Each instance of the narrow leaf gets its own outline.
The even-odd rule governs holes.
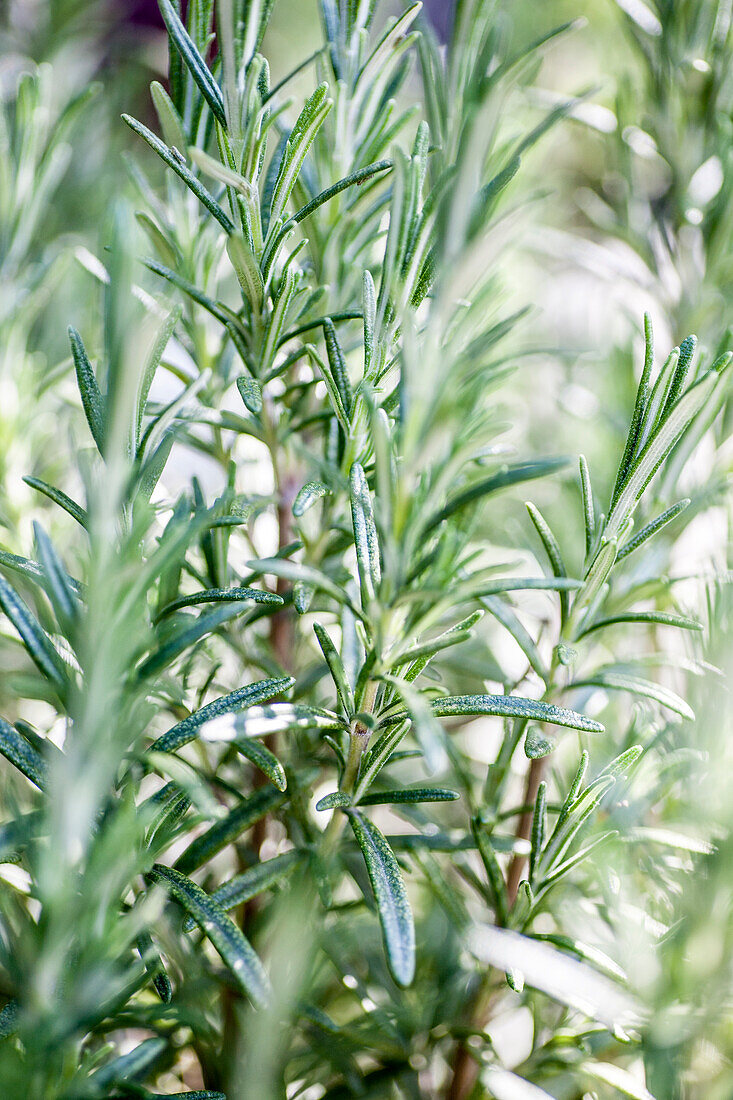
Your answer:
[[[292,508],[293,515],[298,519],[320,499],[324,496],[330,494],[331,490],[327,486],[320,482],[316,481],[309,481],[300,489],[293,503]]]
[[[407,804],[418,803],[455,801],[460,798],[459,793],[448,789],[440,788],[402,788],[404,789],[368,793],[359,799],[359,805]]]
[[[276,594],[248,587],[238,587],[226,589],[209,589],[183,596],[169,604],[160,611],[156,617],[156,622],[168,615],[183,608],[205,603],[219,603],[249,601],[260,604],[279,606],[283,604],[282,597]]]
[[[349,815],[351,826],[364,858],[377,905],[389,969],[396,983],[406,988],[413,980],[415,965],[415,934],[412,914],[398,863],[384,836],[371,822],[354,810],[350,810]]]
[[[129,127],[142,138],[183,181],[215,218],[228,234],[234,233],[235,229],[234,224],[216,200],[185,164],[181,157],[180,161],[157,136],[145,126],[127,114],[123,114],[122,118]]]
[[[359,462],[351,466],[350,479],[352,521],[362,595],[362,599],[364,603],[374,600],[381,580],[381,572],[378,540],[371,500],[365,474]]]
[[[687,508],[691,500],[687,498],[678,502],[640,530],[635,536],[622,546],[617,555],[618,562],[635,550],[656,533],[673,520]]]
[[[324,657],[331,673],[343,710],[349,719],[355,712],[355,704],[352,690],[348,680],[346,672],[338,652],[325,629],[318,623],[314,623],[314,630]]]
[[[85,415],[93,438],[100,453],[104,454],[105,418],[105,402],[98,385],[95,374],[79,334],[73,327],[69,327],[68,332],[75,367],[77,382]]]
[[[238,752],[242,755],[267,776],[277,790],[284,792],[287,788],[287,778],[283,766],[274,754],[262,743],[252,738],[236,739],[233,743]],[[205,732],[204,736],[206,740],[211,740]]]
[[[304,862],[304,853],[293,850],[258,863],[219,886],[211,895],[212,900],[224,910],[228,911],[248,901],[276,884],[290,877]],[[188,931],[194,927],[195,922],[189,916],[184,924],[184,931]]]
[[[591,677],[573,682],[572,687],[581,687],[594,686],[606,689],[624,691],[653,700],[689,720],[694,720],[694,713],[687,702],[670,689],[632,674],[611,669],[605,670],[601,669]]]
[[[183,61],[219,123],[226,129],[227,124],[223,97],[221,91],[178,15],[170,0],[158,0],[160,10],[170,37]]]
[[[484,714],[549,722],[558,725],[595,733],[604,732],[604,727],[599,723],[577,712],[538,701],[512,696],[477,695],[445,697],[433,702],[433,713],[438,717],[458,717]]]
[[[0,606],[19,634],[27,651],[38,668],[58,689],[64,690],[67,686],[67,677],[65,667],[55,647],[23,600],[0,574]]]
[[[42,493],[61,507],[69,514],[83,527],[87,529],[89,525],[88,515],[85,510],[63,492],[35,477],[25,476],[22,480],[31,487]]]
[[[225,847],[239,837],[241,833],[284,802],[284,795],[273,787],[264,786],[245,799],[224,817],[192,841],[176,862],[176,869],[185,874],[190,874],[209,860]]]
[[[268,979],[261,962],[249,942],[238,927],[214,901],[195,883],[174,869],[155,864],[149,875],[153,883],[160,883],[194,920],[209,939],[224,961],[228,965],[239,985],[257,1006],[263,1006],[268,1002],[270,990]]]
[[[40,754],[16,729],[0,717],[0,753],[25,775],[32,782],[40,789],[44,789],[47,776],[47,767],[46,762]]]
[[[702,625],[693,619],[677,614],[658,611],[641,611],[637,612],[630,611],[595,621],[581,632],[581,637],[597,630],[613,625],[623,623],[648,623],[673,626],[683,629],[702,631]]]
[[[170,729],[153,743],[150,751],[167,752],[174,752],[197,737],[202,726],[215,718],[268,700],[292,687],[295,682],[294,677],[289,677],[261,680],[222,697],[206,705]]]

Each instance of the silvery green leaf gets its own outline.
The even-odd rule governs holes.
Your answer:
[[[150,751],[165,752],[174,752],[198,736],[202,726],[215,718],[268,700],[288,690],[295,682],[294,677],[287,677],[261,680],[222,697],[204,706],[170,729],[153,743]]]
[[[582,730],[586,732],[603,732],[604,728],[601,724],[577,712],[539,701],[512,696],[480,695],[448,697],[435,700],[432,705],[435,717],[457,717],[486,714],[512,718],[525,718],[537,721],[546,721],[554,724]]]
[[[63,692],[68,686],[66,668],[56,648],[22,599],[0,574],[0,607],[17,631],[28,653],[38,668],[55,687]]]
[[[332,107],[332,100],[327,98],[328,85],[322,82],[307,101],[293,128],[287,142],[274,188],[270,214],[270,223],[274,224],[283,212],[309,149],[319,129]]]
[[[720,374],[728,364],[727,360],[717,369],[711,369],[689,388],[670,411],[657,432],[650,438],[631,471],[627,481],[606,523],[605,537],[610,539],[618,536],[635,507],[644,490],[667,455],[689,424],[711,398],[720,380]]]
[[[649,1092],[645,1085],[629,1072],[616,1064],[608,1062],[585,1062],[582,1067],[582,1072],[596,1082],[611,1086],[616,1091],[635,1100],[655,1100],[654,1096]]]
[[[227,240],[227,250],[241,287],[253,310],[257,311],[261,310],[264,293],[264,286],[259,266],[249,245],[242,234],[236,233],[229,236]]]
[[[653,700],[689,720],[694,720],[694,713],[687,702],[670,689],[630,673],[613,669],[601,669],[590,677],[572,682],[574,687],[587,686],[595,686],[610,690],[624,691]]]
[[[75,367],[77,382],[85,415],[93,438],[100,453],[104,454],[105,426],[105,400],[100,391],[95,374],[79,334],[73,327],[69,327],[68,332]]]
[[[618,624],[639,623],[646,623],[673,626],[683,629],[698,631],[703,629],[700,623],[687,617],[678,614],[659,611],[628,611],[620,614],[597,620],[583,630],[581,636],[586,635],[594,631]]]
[[[228,234],[234,232],[235,228],[234,224],[211,194],[188,168],[183,160],[178,158],[145,126],[127,114],[123,114],[122,118],[130,128],[145,140],[164,162],[171,169],[178,175]]]
[[[351,826],[364,858],[377,905],[389,970],[398,985],[407,986],[412,982],[415,968],[415,935],[413,919],[399,865],[385,838],[373,823],[354,810],[349,810],[349,817]]]
[[[340,656],[329,636],[325,630],[319,623],[314,623],[314,630],[324,657],[327,663],[337,690],[342,707],[347,717],[351,718],[356,710],[353,694]]]
[[[0,718],[0,753],[26,776],[33,783],[40,789],[44,789],[47,777],[47,767],[46,762],[40,754],[18,731],[2,718]]]
[[[690,498],[685,498],[668,509],[642,529],[619,549],[616,560],[620,561],[639,547],[649,538],[684,511],[690,503]]]
[[[527,984],[545,993],[554,999],[602,1023],[611,1030],[625,1030],[638,1019],[638,1010],[631,996],[608,978],[584,963],[571,958],[551,946],[515,932],[486,925],[477,925],[469,935],[469,947],[479,961],[506,971],[515,969],[523,973]]]
[[[272,593],[249,587],[244,586],[223,589],[217,588],[207,589],[180,597],[163,608],[156,617],[156,621],[179,610],[204,603],[223,603],[244,601],[273,606],[282,606],[284,600],[278,594]]]
[[[60,506],[85,529],[89,527],[89,518],[86,511],[62,491],[35,477],[26,476],[22,478],[26,484],[40,492]]]
[[[353,463],[350,473],[351,507],[352,521],[363,604],[375,599],[381,580],[381,570],[378,539],[369,489],[363,469],[359,463]]]
[[[345,727],[345,721],[334,713],[330,711],[301,704],[287,703],[277,703],[263,706],[251,706],[246,710],[235,713],[224,714],[210,720],[202,727],[200,735],[202,739],[214,742],[237,741],[241,738],[268,736],[275,733],[301,729],[341,729]]]
[[[175,901],[179,903],[200,927],[232,972],[238,984],[257,1006],[267,1004],[270,994],[269,981],[263,966],[251,945],[242,932],[221,907],[208,896],[197,884],[175,869],[155,864],[149,875],[151,882],[161,884]]]
[[[244,376],[237,377],[237,387],[245,407],[255,416],[259,416],[262,412],[263,406],[262,388],[258,380]]]
[[[319,500],[324,496],[330,494],[331,490],[325,485],[318,481],[309,481],[300,489],[293,503],[292,510],[294,517],[299,518]]]
[[[227,124],[222,93],[170,0],[158,0],[160,10],[171,40],[202,94],[219,122],[225,129]]]
[[[166,145],[170,148],[176,148],[182,153],[188,147],[181,118],[173,103],[162,85],[157,81],[153,81],[150,86],[151,94]]]

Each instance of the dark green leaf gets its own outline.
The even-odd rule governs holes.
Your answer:
[[[237,587],[226,589],[208,589],[181,597],[163,608],[156,617],[157,621],[170,614],[183,608],[204,603],[220,603],[244,601],[248,600],[255,603],[279,606],[283,604],[282,596],[249,587]]]
[[[59,689],[63,691],[67,688],[67,677],[65,667],[55,647],[17,592],[0,575],[0,606],[19,634],[30,656],[41,672]]]
[[[349,810],[349,816],[354,835],[362,851],[377,905],[389,969],[396,982],[403,987],[408,986],[413,979],[415,966],[415,934],[412,914],[398,863],[384,836],[374,825],[355,810]]]
[[[150,881],[160,883],[196,922],[231,970],[237,982],[255,1005],[263,1006],[269,998],[270,991],[269,982],[261,962],[249,942],[238,927],[216,903],[195,883],[174,869],[155,864],[150,873]]]
[[[238,752],[242,755],[267,776],[267,777],[279,791],[285,791],[287,787],[287,778],[283,766],[277,758],[265,745],[253,738],[239,738],[232,742]],[[211,739],[204,734],[207,740]]]
[[[289,677],[261,680],[222,697],[206,705],[170,729],[155,741],[150,751],[167,752],[174,752],[195,738],[204,724],[222,715],[237,711],[255,704],[264,702],[288,690],[295,682],[294,677]]]
[[[83,527],[87,529],[89,525],[88,516],[85,510],[60,490],[35,477],[25,476],[22,480],[27,484],[52,500],[66,511]]]
[[[455,801],[460,798],[459,793],[445,788],[404,788],[402,789],[367,793],[359,799],[359,806],[369,805],[400,804]]]
[[[105,401],[101,393],[91,364],[87,355],[80,335],[73,327],[69,327],[68,332],[76,372],[77,382],[85,415],[93,438],[100,453],[104,454],[105,420]]]
[[[292,508],[293,515],[298,519],[321,498],[331,492],[329,488],[321,482],[315,481],[309,481],[300,489],[293,503]]]
[[[245,830],[284,802],[284,795],[272,787],[264,786],[245,799],[228,814],[195,839],[176,861],[176,869],[189,875],[233,841]]]
[[[302,852],[293,850],[267,860],[257,863],[252,867],[229,880],[216,889],[210,896],[223,910],[228,911],[244,903],[292,875],[303,863],[305,857]],[[190,931],[196,923],[189,916],[184,923],[184,931]]]
[[[227,124],[223,97],[220,89],[179,17],[170,0],[158,0],[161,13],[170,37],[183,61],[219,123],[226,129]]]
[[[351,468],[350,477],[352,521],[363,603],[367,603],[375,598],[381,579],[381,571],[378,539],[369,489],[363,469],[359,463],[354,463]]]
[[[46,762],[40,754],[19,732],[0,717],[0,753],[25,775],[32,782],[40,789],[44,789],[47,777],[47,769]]]

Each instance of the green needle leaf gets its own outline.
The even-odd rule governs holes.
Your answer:
[[[59,689],[64,692],[68,685],[66,669],[55,647],[23,600],[1,575],[0,577],[0,606],[20,636],[28,653],[40,671]]]
[[[487,695],[452,696],[435,700],[431,706],[436,717],[458,717],[484,714],[505,717],[549,722],[558,725],[594,733],[604,732],[604,728],[601,724],[577,712],[550,704],[520,697]],[[400,716],[390,716],[389,723],[400,720]]]
[[[221,91],[178,15],[170,0],[158,0],[160,10],[171,40],[218,121],[226,130],[227,124],[223,97]]]
[[[228,234],[232,234],[235,230],[234,224],[211,194],[190,170],[182,159],[179,160],[157,136],[145,126],[129,115],[123,114],[122,119],[132,130],[145,140],[164,162],[170,168],[176,173],[216,219]]]
[[[22,480],[31,487],[42,493],[65,510],[84,528],[88,529],[89,523],[88,516],[85,510],[63,492],[35,477],[25,476]]]
[[[176,869],[188,875],[212,858],[225,847],[239,837],[241,833],[284,802],[284,795],[273,787],[264,786],[245,799],[224,817],[195,839],[176,861]]]
[[[294,677],[287,677],[262,680],[217,699],[190,715],[157,739],[151,747],[151,751],[164,752],[174,752],[197,737],[202,726],[206,723],[222,715],[237,711],[255,704],[264,702],[288,690],[295,682]]]
[[[327,316],[323,323],[323,327],[329,364],[332,376],[339,391],[343,407],[348,418],[351,418],[353,400],[351,386],[345,360],[332,320]]]
[[[68,332],[76,372],[77,382],[85,415],[92,435],[100,453],[104,455],[105,419],[105,402],[98,385],[95,374],[79,334],[73,327],[69,327]]]
[[[180,904],[199,926],[230,969],[239,985],[255,1005],[262,1007],[267,1003],[270,993],[269,981],[261,962],[248,940],[237,926],[219,905],[215,902],[195,883],[174,869],[155,864],[151,870],[149,877],[153,883],[160,883],[176,902]]]
[[[47,777],[47,767],[46,762],[40,754],[18,731],[2,718],[0,718],[0,753],[25,775],[32,782],[40,789],[44,789]]]
[[[387,960],[391,974],[398,985],[405,987],[412,983],[415,967],[415,934],[412,914],[398,863],[383,834],[367,819],[353,809],[348,811],[351,826],[364,858],[377,905]]]
[[[333,102],[327,98],[328,85],[322,82],[307,101],[292,130],[287,142],[274,188],[271,207],[270,224],[274,226],[282,214],[298,177],[309,149],[320,127],[331,109]]]
[[[636,612],[630,611],[596,621],[582,631],[581,637],[595,631],[612,625],[624,623],[647,623],[674,626],[679,628],[698,631],[702,631],[702,626],[699,622],[681,615],[658,611],[644,611]]]
[[[305,857],[303,853],[293,850],[267,860],[257,863],[246,871],[235,876],[219,887],[211,895],[211,899],[226,912],[250,900],[276,884],[288,878],[303,864]],[[183,925],[184,931],[190,931],[196,923],[189,916]]]
[[[346,672],[339,654],[325,629],[318,623],[314,623],[314,631],[336,687],[341,704],[347,717],[351,718],[355,712],[355,704],[352,690],[348,680]]]
[[[687,702],[670,689],[632,674],[620,671],[601,669],[590,678],[574,681],[571,687],[581,687],[594,686],[606,689],[625,691],[638,696],[649,698],[689,720],[694,720],[695,714]]]
[[[287,778],[283,766],[274,754],[264,745],[253,738],[242,738],[233,741],[234,748],[242,755],[267,776],[267,777],[279,791],[284,792],[287,788]],[[207,740],[212,740],[205,733],[203,737]]]
[[[204,603],[213,603],[249,601],[261,604],[279,606],[283,605],[283,599],[279,595],[248,587],[237,587],[226,589],[208,589],[181,597],[164,607],[156,617],[156,622],[168,615],[183,608]]]
[[[367,603],[375,599],[381,580],[381,573],[378,538],[367,481],[363,469],[359,463],[354,463],[351,468],[350,477],[352,521],[363,603]]]
[[[359,805],[407,804],[418,803],[456,801],[460,798],[459,793],[449,789],[441,788],[410,788],[380,792],[371,792],[359,798]]]
[[[691,502],[688,497],[675,504],[639,531],[635,536],[622,546],[617,555],[617,561],[621,560],[640,546],[657,532],[673,520],[687,508]]]
[[[327,486],[320,482],[316,481],[309,481],[300,489],[293,503],[292,508],[293,515],[298,519],[320,499],[324,496],[330,494],[331,490]]]

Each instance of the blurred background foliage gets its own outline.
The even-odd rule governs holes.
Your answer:
[[[511,122],[518,136],[569,95],[580,100],[527,157],[491,247],[502,268],[501,307],[508,314],[532,304],[505,354],[516,371],[498,394],[495,412],[506,454],[587,455],[598,500],[608,500],[634,400],[643,347],[639,317],[649,310],[660,347],[671,347],[693,331],[701,337],[700,357],[709,365],[730,342],[733,305],[733,44],[731,5],[723,0],[542,0],[503,0],[496,15],[508,50],[575,19],[578,26],[530,60]],[[140,191],[129,165],[139,163],[155,182],[164,178],[153,155],[119,120],[121,110],[153,125],[148,81],[165,77],[168,47],[153,4],[81,0],[6,0],[0,8],[0,371],[0,545],[14,554],[31,545],[31,522],[40,519],[74,566],[74,543],[64,517],[21,480],[31,473],[79,498],[82,486],[66,455],[88,443],[71,369],[65,325],[101,334],[109,208],[121,197],[140,209]],[[657,1100],[727,1100],[733,1093],[732,957],[731,735],[725,724],[733,649],[730,642],[731,416],[729,400],[675,450],[657,489],[659,501],[689,497],[694,516],[680,539],[672,522],[632,578],[642,594],[664,573],[674,578],[678,604],[708,608],[704,655],[665,636],[658,648],[685,665],[683,694],[697,712],[695,724],[658,727],[664,765],[644,763],[611,822],[624,838],[608,856],[613,872],[600,884],[591,864],[563,897],[564,921],[582,939],[588,926],[583,874],[607,897],[601,913],[606,943],[599,943],[636,981],[652,1014],[640,1048],[648,1088]],[[613,1077],[582,1077],[563,1048],[564,1010],[543,1031],[533,1028],[534,996],[506,990],[491,1039],[506,1065],[559,1098],[636,1096]],[[278,0],[264,46],[275,83],[323,41],[316,0]],[[584,531],[575,478],[561,472],[532,491],[564,546],[581,545]],[[530,562],[521,489],[502,498],[502,509],[479,518],[473,537]],[[41,698],[15,713],[26,682],[17,650],[4,627],[0,642],[2,714],[48,726],[51,709]],[[456,960],[440,951],[449,941],[440,904],[427,905],[421,934],[433,940],[422,996],[446,980]],[[196,471],[208,500],[226,489],[221,468],[181,452],[161,482],[170,495]],[[522,655],[504,632],[484,638],[505,682]],[[462,653],[444,666],[459,689],[486,656]],[[167,1073],[160,1089],[201,1083],[185,1063]],[[425,6],[441,36],[448,32],[450,3],[439,0]],[[559,752],[558,773],[571,775],[577,754],[575,744]],[[595,751],[600,766],[626,746],[610,740]],[[313,88],[307,71],[291,83],[298,100]],[[2,774],[2,804],[17,801],[14,783]],[[152,276],[134,271],[143,293],[158,292]],[[602,1060],[599,1038],[590,1029],[582,1043]],[[135,693],[120,700],[140,724]],[[312,1021],[318,1043],[331,1042],[321,1020]],[[402,90],[405,104],[415,98],[417,81]],[[650,499],[643,523],[661,509]],[[132,569],[125,545],[118,566]]]

